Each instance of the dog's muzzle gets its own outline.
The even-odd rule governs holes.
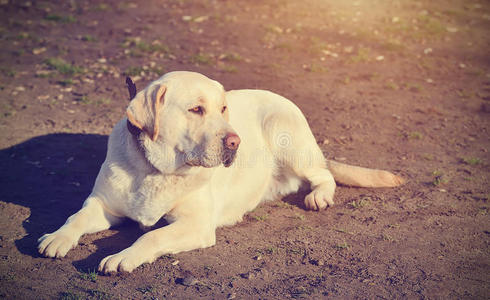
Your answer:
[[[223,139],[223,149],[222,160],[223,164],[225,167],[229,167],[233,162],[235,158],[237,150],[241,141],[238,135],[234,133],[227,133],[225,137]]]

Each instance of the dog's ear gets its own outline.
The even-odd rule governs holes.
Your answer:
[[[155,84],[139,92],[130,102],[126,112],[128,120],[136,127],[147,133],[154,142],[157,138],[159,133],[159,121],[158,114],[163,104],[166,87],[162,84]]]

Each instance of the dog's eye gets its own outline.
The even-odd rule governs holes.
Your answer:
[[[188,110],[190,111],[190,112],[201,115],[204,113],[203,107],[201,106],[197,106],[195,107],[194,107]]]
[[[226,111],[227,107],[225,106],[223,106],[221,112],[222,114]]]

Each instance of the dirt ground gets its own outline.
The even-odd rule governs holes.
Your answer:
[[[490,5],[489,1],[337,0],[192,1],[180,0],[158,1],[0,1],[0,299],[171,299],[188,298],[228,299],[329,298],[490,299],[489,139],[490,109]],[[78,246],[62,259],[46,259],[36,253],[37,238],[60,227],[69,215],[77,211],[89,193],[105,155],[107,138],[113,125],[122,117],[129,98],[124,83],[125,74],[133,77],[139,89],[170,70],[195,70],[221,82],[226,89],[255,88],[271,90],[292,99],[304,112],[326,157],[347,163],[390,170],[407,178],[407,184],[395,189],[337,188],[335,206],[319,213],[306,211],[302,203],[304,192],[259,207],[236,226],[217,229],[217,244],[211,248],[165,256],[126,275],[104,276],[94,271],[102,258],[126,248],[142,234],[136,223],[129,222],[117,228],[82,237]]]

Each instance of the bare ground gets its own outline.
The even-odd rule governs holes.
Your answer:
[[[413,1],[405,0],[337,1],[331,0],[281,1],[277,0],[255,1],[131,1],[0,1],[0,240],[0,299],[71,299],[258,298],[385,298],[488,299],[490,295],[489,149],[490,97],[490,4],[486,1]],[[107,137],[113,125],[122,117],[128,99],[123,76],[131,75],[140,87],[171,70],[194,70],[221,81],[227,89],[246,88],[268,89],[290,98],[303,110],[326,156],[352,164],[388,169],[404,176],[408,183],[397,189],[365,189],[338,186],[335,206],[319,213],[306,211],[302,203],[303,194],[289,196],[282,200],[262,205],[235,226],[218,229],[215,247],[164,257],[127,275],[105,276],[93,272],[102,258],[126,248],[142,234],[135,223],[84,237],[65,259],[40,258],[36,251],[36,238],[61,226],[67,217],[77,211],[90,191],[105,154]]]

